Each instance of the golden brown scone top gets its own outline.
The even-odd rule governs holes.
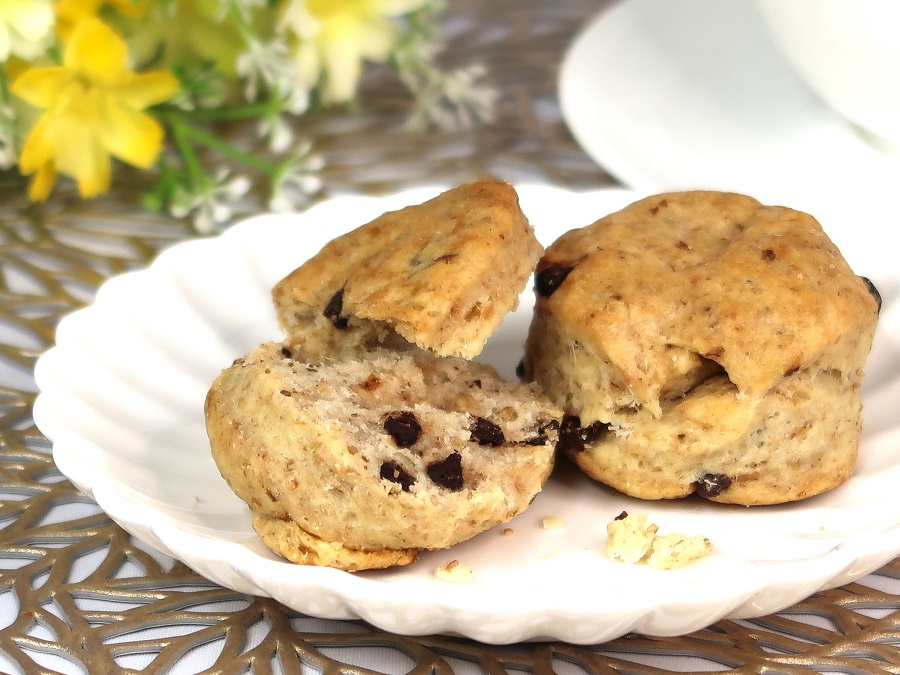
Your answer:
[[[641,404],[653,402],[670,379],[678,375],[672,361],[672,346],[720,364],[743,395],[757,396],[837,342],[855,328],[871,322],[879,307],[864,281],[855,275],[814,217],[788,208],[763,205],[751,197],[730,193],[691,191],[663,194],[643,199],[586,227],[566,233],[548,248],[539,264],[536,276],[537,299],[544,311],[567,316],[567,324],[588,343],[601,346]]]
[[[515,307],[542,249],[519,206],[516,191],[504,181],[485,179],[454,188],[422,204],[387,213],[327,244],[320,252],[276,285],[273,297],[282,327],[291,333],[294,329],[307,330],[310,317],[315,317],[320,330],[334,330],[319,318],[330,304],[329,315],[334,325],[360,319],[389,327],[413,343],[443,355],[476,356],[507,313]]]

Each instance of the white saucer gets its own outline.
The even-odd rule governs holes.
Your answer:
[[[872,250],[863,250],[865,241],[886,240],[900,225],[900,213],[895,198],[900,192],[900,158],[878,152],[809,90],[771,41],[753,0],[624,0],[598,16],[572,44],[561,69],[559,90],[563,114],[574,136],[597,162],[629,186],[642,193],[684,188],[707,188],[744,192],[765,201],[794,207],[815,214],[854,267],[861,261],[888,270],[896,267],[891,244],[873,258]],[[857,238],[856,230],[869,230]]]

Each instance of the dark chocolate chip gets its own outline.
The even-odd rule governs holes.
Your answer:
[[[882,306],[882,297],[880,293],[877,288],[871,280],[864,276],[860,276],[860,278],[866,286],[868,290],[875,300],[877,307],[877,311],[879,314]]]
[[[335,328],[344,329],[348,328],[348,318],[341,315],[343,308],[343,303],[344,289],[340,288],[331,298],[324,309],[323,315],[331,321]]]
[[[471,385],[477,388],[480,389],[482,388],[482,383],[481,379],[474,379]]]
[[[282,347],[281,352],[281,353],[284,358],[292,358],[292,353],[290,349],[286,347]]]
[[[283,389],[283,390],[280,391],[281,394],[287,397],[289,397],[292,395],[291,391]]]
[[[771,249],[764,249],[761,255],[762,259],[766,261],[776,261],[777,257],[776,253]]]
[[[732,479],[724,475],[718,474],[706,474],[692,484],[695,494],[704,498],[710,498],[718,496],[728,488],[733,483]]]
[[[538,446],[543,445],[547,443],[548,439],[547,435],[549,431],[556,431],[559,427],[559,422],[554,419],[538,428],[538,432],[536,436],[522,441],[523,445]]]
[[[573,454],[584,452],[586,449],[583,437],[581,433],[580,420],[579,416],[567,415],[563,417],[559,432],[558,441],[556,447],[557,451]]]
[[[403,491],[409,492],[411,485],[415,482],[411,475],[401,466],[396,462],[390,460],[383,462],[380,468],[380,477],[389,481],[400,485]]]
[[[597,421],[588,426],[581,429],[582,438],[586,444],[592,444],[596,442],[606,434],[611,431],[611,426],[608,424],[603,422]]]
[[[625,511],[623,510],[619,515],[614,518],[615,521],[623,520],[628,517],[629,514]]]
[[[525,378],[525,365],[524,360],[520,360],[517,365],[515,369],[515,374],[520,380]]]
[[[563,418],[559,431],[559,438],[556,449],[571,454],[586,451],[587,445],[595,443],[611,430],[611,426],[601,421],[597,421],[586,427],[582,427],[579,416],[568,415]]]
[[[535,279],[535,289],[538,294],[544,297],[549,297],[560,287],[574,267],[567,265],[552,265],[538,272]]]
[[[432,481],[441,486],[450,490],[456,491],[462,489],[463,485],[463,476],[461,458],[459,453],[454,452],[442,461],[435,462],[427,466],[427,472]]]
[[[505,441],[505,437],[501,427],[495,423],[480,417],[476,417],[470,428],[471,435],[470,440],[474,441],[483,446],[501,447]]]
[[[383,422],[383,428],[392,438],[397,446],[401,448],[408,448],[415,444],[421,433],[421,427],[413,413],[408,411],[397,411],[389,414]]]

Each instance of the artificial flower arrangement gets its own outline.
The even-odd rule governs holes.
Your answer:
[[[411,124],[451,127],[490,116],[494,93],[480,84],[478,67],[448,72],[435,65],[438,46],[435,18],[444,9],[439,0],[0,0],[0,167],[30,176],[28,199],[41,202],[49,197],[60,174],[74,180],[83,199],[108,191],[117,161],[154,172],[158,182],[145,199],[148,207],[167,210],[177,217],[190,216],[199,232],[208,232],[231,218],[232,207],[252,186],[240,167],[262,174],[268,180],[269,208],[278,212],[300,208],[323,187],[318,175],[323,163],[309,142],[294,139],[295,119],[318,107],[343,104],[353,99],[366,63],[389,63],[414,97]],[[241,148],[216,131],[216,124],[254,119],[270,150],[263,155]],[[211,154],[220,158],[211,169],[201,159]]]

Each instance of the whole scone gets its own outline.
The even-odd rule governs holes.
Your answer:
[[[524,509],[541,489],[552,468],[560,412],[532,385],[504,382],[491,367],[451,357],[440,357],[414,347],[400,353],[377,348],[358,358],[311,364],[301,355],[302,346],[288,342],[263,344],[222,372],[213,385],[206,400],[207,427],[214,460],[227,483],[252,511],[254,528],[270,549],[297,563],[358,570],[411,563],[422,549],[442,549],[508,520]]]
[[[504,181],[485,179],[454,188],[422,204],[387,213],[327,244],[319,253],[274,286],[273,297],[280,324],[288,334],[304,334],[307,359],[351,357],[371,346],[407,341],[442,355],[470,358],[479,354],[506,314],[513,309],[543,249],[520,208],[515,190]]]
[[[838,486],[850,475],[858,449],[861,405],[859,387],[880,309],[876,291],[869,281],[855,275],[814,217],[788,208],[765,206],[745,195],[695,191],[657,195],[637,202],[586,227],[568,232],[549,247],[536,268],[536,310],[526,344],[525,379],[536,381],[567,414],[560,431],[560,447],[589,475],[629,495],[647,499],[674,498],[696,493],[712,500],[748,505],[780,503],[805,498]]]

